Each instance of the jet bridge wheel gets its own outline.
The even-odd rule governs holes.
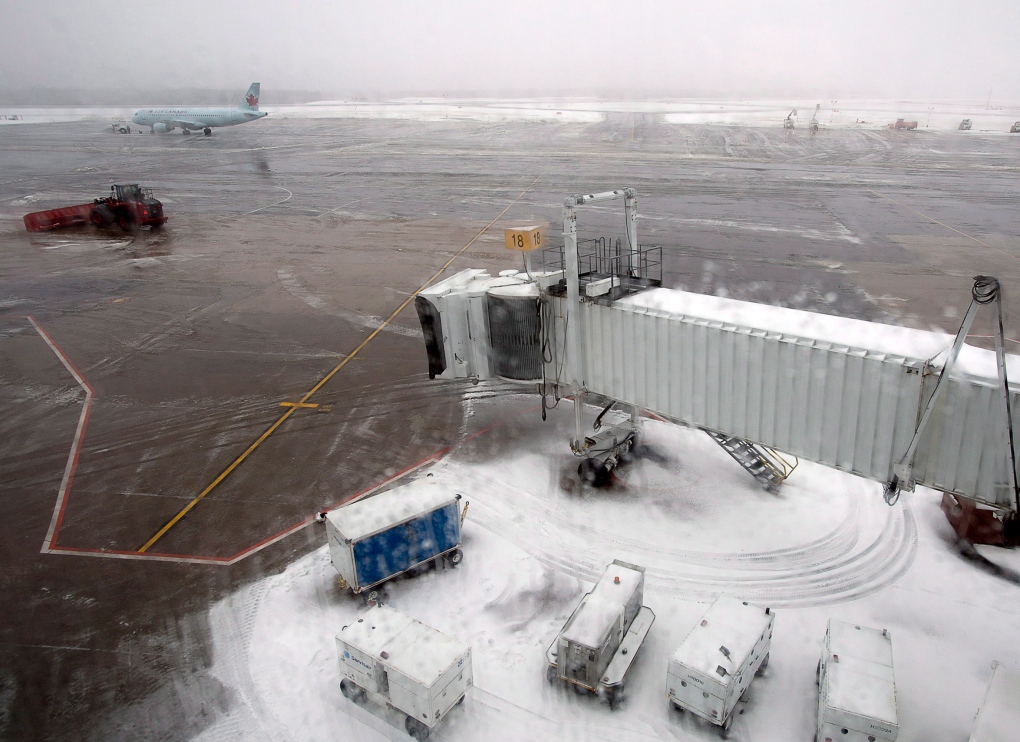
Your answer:
[[[578,467],[578,475],[583,482],[596,487],[602,487],[609,483],[610,472],[604,463],[595,458],[586,458],[581,461]]]
[[[422,722],[408,715],[405,721],[405,728],[410,736],[415,739],[422,740],[428,739],[430,732],[429,727]]]
[[[767,653],[759,667],[755,672],[755,676],[758,677],[762,676],[768,666],[770,657],[770,653]]]
[[[213,133],[212,132],[211,128],[207,127],[203,130],[205,136],[209,136]]]

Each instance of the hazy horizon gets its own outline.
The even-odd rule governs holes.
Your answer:
[[[253,79],[262,82],[265,102],[295,102],[293,93],[315,92],[319,98],[464,97],[599,97],[609,99],[663,97],[776,98],[917,98],[1008,103],[1020,100],[1020,66],[1015,61],[1020,9],[1015,3],[983,2],[938,7],[916,0],[893,4],[864,0],[844,9],[802,0],[763,3],[745,1],[710,7],[700,3],[655,1],[633,6],[606,2],[516,3],[495,7],[466,2],[394,2],[377,6],[310,0],[282,9],[274,2],[225,0],[190,9],[166,4],[123,5],[102,0],[89,5],[86,13],[66,0],[43,3],[10,2],[0,8],[0,90],[6,98],[27,91],[150,91],[153,103],[167,90],[243,91]]]

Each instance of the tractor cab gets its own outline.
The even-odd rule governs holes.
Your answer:
[[[116,201],[135,201],[144,200],[145,196],[142,188],[137,184],[132,184],[128,185],[111,185],[111,198]]]

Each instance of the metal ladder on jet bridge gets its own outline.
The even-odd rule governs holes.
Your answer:
[[[784,480],[789,476],[799,463],[791,464],[776,452],[771,449],[737,437],[728,436],[712,430],[704,429],[707,434],[714,440],[738,463],[753,476],[766,491],[776,492]]]

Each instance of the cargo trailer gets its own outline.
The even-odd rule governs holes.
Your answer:
[[[723,736],[728,737],[736,704],[745,696],[754,677],[763,673],[768,664],[775,615],[769,610],[729,596],[720,596],[702,617],[669,659],[667,670],[667,698],[677,711],[688,711],[722,728]]]
[[[340,575],[341,588],[359,594],[407,571],[443,557],[453,567],[462,561],[460,495],[452,492],[431,475],[424,478],[328,512],[325,519],[331,562]]]
[[[342,628],[336,639],[341,675],[341,692],[349,699],[357,703],[369,697],[405,713],[405,729],[413,738],[426,739],[432,730],[454,706],[462,702],[473,681],[470,647],[387,606],[380,605],[369,609],[360,619]]]
[[[572,686],[578,693],[596,693],[614,708],[623,698],[626,675],[655,618],[654,613],[642,604],[645,568],[614,559],[591,591],[584,596],[547,652],[547,679],[551,682],[560,681]]]
[[[1020,734],[1020,675],[995,661],[992,666],[992,672],[982,705],[978,712],[973,733],[968,742],[1014,742]]]
[[[816,742],[894,742],[899,731],[891,636],[886,629],[879,630],[830,619],[824,641],[822,655],[816,670],[819,691]]]

